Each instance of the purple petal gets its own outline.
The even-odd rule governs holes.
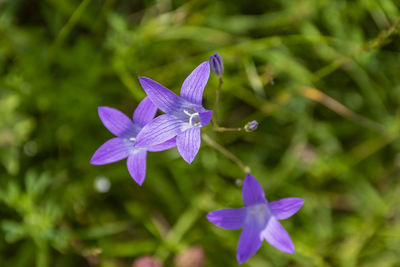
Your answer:
[[[98,109],[98,113],[101,120],[105,127],[112,133],[117,136],[121,136],[128,132],[132,129],[133,125],[132,121],[124,114],[118,110],[113,108],[107,107],[99,107]]]
[[[146,162],[147,152],[146,150],[142,150],[129,155],[128,159],[127,160],[127,164],[128,170],[132,178],[141,186],[144,181],[146,173]]]
[[[266,228],[263,230],[262,235],[265,240],[270,244],[279,250],[284,252],[287,253],[294,253],[294,246],[290,237],[286,230],[282,226],[277,219],[272,216],[268,222]]]
[[[150,122],[154,117],[157,111],[157,107],[152,103],[149,97],[145,97],[139,104],[136,109],[133,115],[133,120],[140,125],[143,126]]]
[[[193,161],[197,154],[200,148],[201,142],[200,127],[195,127],[197,128],[191,128],[185,131],[178,135],[176,140],[177,144],[177,147],[180,154],[185,161],[190,164]]]
[[[250,174],[247,174],[243,183],[242,194],[243,200],[246,207],[252,205],[258,204],[265,203],[267,202],[265,198],[264,192],[261,186],[257,180]]]
[[[181,131],[182,122],[178,120],[174,117],[168,114],[164,114],[157,117],[152,121],[144,126],[137,136],[135,143],[135,147],[142,147],[146,148],[154,146],[162,143],[178,135]]]
[[[132,148],[129,146],[129,142],[121,138],[116,137],[109,140],[99,147],[92,157],[90,163],[94,165],[100,165],[115,162],[121,160],[129,156],[129,150]],[[132,147],[133,149],[133,144]]]
[[[237,209],[224,209],[211,212],[207,214],[207,219],[212,223],[220,227],[225,229],[232,230],[238,229],[242,227],[245,221],[246,217],[246,208],[241,208]]]
[[[139,80],[143,88],[154,105],[166,113],[170,113],[179,109],[181,101],[179,97],[174,93],[165,87],[154,81],[148,78],[144,77],[139,77]]]
[[[260,228],[259,228],[257,223],[252,221],[249,222],[249,223],[245,225],[241,234],[238,245],[237,254],[237,259],[239,263],[240,264],[241,264],[246,261],[252,256],[256,253],[261,246],[263,240],[261,234]]]
[[[304,200],[299,198],[284,198],[277,201],[274,201],[269,203],[269,207],[271,210],[274,216],[279,220],[287,219],[293,215],[300,209],[304,202]]]
[[[164,142],[160,144],[149,147],[147,150],[151,152],[157,152],[167,150],[176,146],[176,137],[173,138]]]
[[[210,121],[212,117],[212,111],[210,110],[206,110],[208,111],[200,112],[199,111],[200,123],[201,121],[201,126],[206,126]]]
[[[181,88],[181,97],[187,100],[192,103],[202,105],[202,97],[204,89],[208,81],[210,73],[210,69],[209,62],[207,61],[202,63],[194,70],[192,72],[185,80]]]

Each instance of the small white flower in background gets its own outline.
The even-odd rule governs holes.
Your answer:
[[[98,191],[100,193],[104,193],[108,192],[111,186],[111,184],[108,178],[103,176],[99,176],[101,177],[96,177],[95,181],[94,182],[94,186],[97,192]]]

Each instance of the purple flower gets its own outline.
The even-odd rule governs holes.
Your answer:
[[[133,115],[133,122],[126,115],[115,109],[108,107],[99,107],[98,110],[99,116],[102,122],[107,129],[116,136],[106,142],[98,148],[91,159],[90,163],[94,165],[100,165],[115,162],[127,158],[127,164],[128,170],[133,179],[141,186],[145,178],[146,170],[146,163],[147,151],[155,152],[169,149],[175,146],[176,142],[175,138],[170,139],[157,145],[145,146],[138,146],[136,143],[136,137],[143,127],[153,119],[156,113],[157,109],[147,96],[137,107]]]
[[[262,187],[252,175],[248,174],[245,178],[242,191],[242,195],[245,207],[237,209],[225,209],[212,212],[207,215],[207,219],[216,225],[225,229],[234,230],[244,227],[239,240],[237,252],[237,259],[240,264],[246,261],[258,251],[264,239],[274,247],[286,253],[294,253],[294,246],[289,235],[279,222],[278,220],[282,220],[290,217],[296,213],[304,203],[304,200],[297,198],[286,198],[268,203],[265,197]]]
[[[194,159],[198,152],[201,144],[200,128],[206,125],[210,122],[212,115],[212,111],[204,109],[202,105],[202,98],[203,92],[209,78],[210,68],[208,61],[199,65],[185,80],[181,88],[181,97],[149,78],[139,77],[139,81],[150,99],[158,108],[166,113],[156,118],[144,127],[137,137],[136,145],[147,147],[159,144],[176,136],[176,142],[178,150],[184,160],[190,164]]]
[[[224,71],[224,67],[222,58],[218,53],[214,53],[216,54],[210,56],[210,62],[212,71],[217,75],[221,77]]]

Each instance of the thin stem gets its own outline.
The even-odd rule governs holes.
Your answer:
[[[63,27],[59,33],[55,41],[55,47],[57,47],[63,43],[65,39],[71,31],[82,15],[86,8],[89,4],[91,0],[83,0],[76,9],[71,16],[67,22]]]
[[[243,172],[247,174],[251,172],[251,168],[246,165],[237,157],[221,145],[216,142],[207,135],[206,134],[202,134],[202,139],[210,146],[228,158],[241,168]]]
[[[399,33],[398,28],[400,24],[400,16],[389,28],[381,31],[376,38],[363,44],[361,47],[355,50],[351,53],[336,60],[320,69],[314,73],[315,78],[313,80],[314,83],[326,76],[353,59],[355,57],[364,52],[369,50],[378,48],[384,44],[390,37]]]
[[[219,82],[218,87],[216,93],[216,98],[213,111],[213,116],[212,123],[215,128],[219,127],[218,126],[218,110],[220,98],[222,85],[223,85],[223,81],[222,77],[219,77]]]
[[[309,87],[303,87],[301,90],[301,94],[307,98],[316,102],[320,103],[338,114],[360,125],[375,131],[379,133],[384,133],[386,128],[382,125],[368,118],[358,114],[354,112],[339,102],[315,88]]]
[[[217,132],[236,132],[243,131],[246,129],[242,128],[232,128],[218,127],[217,125],[217,127],[213,129]]]

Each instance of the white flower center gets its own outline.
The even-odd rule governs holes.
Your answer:
[[[271,214],[271,213],[267,205],[265,204],[257,204],[255,205],[254,205],[247,207],[247,220],[255,221],[257,225],[262,226],[265,224],[268,218]]]
[[[189,116],[189,122],[190,126],[197,126],[201,124],[199,114],[198,112],[191,113],[187,110],[184,110],[184,113]]]

